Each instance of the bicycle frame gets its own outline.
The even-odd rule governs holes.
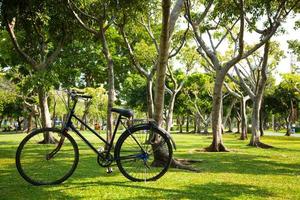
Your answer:
[[[95,153],[99,156],[104,159],[107,159],[110,152],[113,146],[113,144],[117,130],[122,119],[122,117],[120,114],[119,116],[110,142],[107,141],[102,137],[93,129],[84,122],[78,117],[75,114],[75,108],[78,101],[78,98],[74,97],[74,103],[71,110],[70,109],[65,125],[64,123],[63,131],[67,131],[70,129],[76,133]],[[99,139],[105,143],[105,144],[108,148],[106,154],[105,158],[86,138],[81,134],[79,130],[78,131],[74,125],[73,126],[72,119],[74,118],[78,121],[91,132]]]

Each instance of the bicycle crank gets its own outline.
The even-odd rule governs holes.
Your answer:
[[[109,153],[107,156],[107,153],[104,151],[105,152],[101,152],[100,156],[99,154],[97,158],[97,163],[102,167],[109,167],[112,163],[114,159],[112,154]]]

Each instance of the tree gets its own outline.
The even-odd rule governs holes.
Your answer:
[[[269,75],[270,71],[276,67],[283,54],[283,52],[279,49],[279,45],[277,43],[273,43],[267,42],[264,48],[263,56],[261,57],[258,55],[254,54],[246,59],[247,66],[248,64],[248,69],[245,70],[245,68],[241,62],[239,68],[235,66],[235,71],[239,79],[241,87],[245,90],[250,97],[253,103],[252,118],[252,131],[251,129],[252,136],[249,145],[259,147],[271,147],[268,145],[266,145],[260,142],[260,117],[261,109],[265,87],[267,83],[267,79]],[[250,71],[251,76],[247,75],[247,71]]]
[[[294,2],[284,1],[280,3],[278,2],[265,1],[245,2],[243,0],[237,1],[208,1],[203,12],[199,14],[198,12],[202,4],[198,2],[194,2],[194,4],[189,0],[186,2],[186,12],[185,16],[193,30],[198,47],[198,51],[207,61],[210,65],[211,69],[215,72],[215,81],[213,97],[212,119],[213,139],[212,144],[206,149],[209,151],[227,151],[227,150],[223,143],[222,136],[222,88],[226,75],[230,69],[234,66],[241,60],[246,58],[261,47],[265,45],[275,33],[280,25],[281,21],[294,9],[298,2]],[[256,32],[260,40],[250,48],[245,50],[244,46],[244,35],[245,29]],[[221,55],[217,50],[223,41],[232,41],[229,43],[233,43],[233,50],[227,51],[226,60],[221,60]],[[264,29],[257,28],[256,23],[258,20],[263,21],[263,16],[267,17],[266,18]],[[203,36],[205,32],[207,34],[208,40],[204,40]],[[233,31],[238,24],[239,26],[238,31]],[[252,13],[251,17],[246,15]],[[226,12],[221,12],[225,9],[226,7]],[[193,7],[195,11],[193,12]]]
[[[289,136],[291,132],[292,124],[296,121],[298,117],[297,113],[300,95],[299,91],[294,87],[300,84],[300,75],[298,74],[285,74],[284,73],[282,82],[279,84],[278,88],[275,89],[275,98],[274,102],[276,102],[276,107],[275,105],[273,109],[275,113],[280,113],[280,114],[285,116],[286,126],[286,135]]]
[[[107,116],[107,140],[110,141],[112,136],[112,130],[113,122],[111,109],[112,109],[115,99],[114,61],[113,56],[111,50],[111,45],[108,37],[108,33],[109,29],[112,29],[112,26],[118,16],[119,13],[122,13],[121,10],[129,12],[134,12],[136,9],[141,8],[143,1],[106,1],[106,0],[94,2],[95,1],[87,1],[83,3],[79,1],[75,2],[68,0],[68,5],[77,21],[79,25],[87,31],[95,36],[95,38],[100,40],[100,44],[102,48],[102,52],[105,58],[106,62],[107,72],[108,93]],[[136,8],[131,10],[128,8]]]
[[[147,84],[145,80],[141,75],[137,74],[130,74],[124,81],[122,85],[122,89],[119,95],[119,97],[122,101],[126,102],[126,105],[131,108],[137,109],[139,111],[146,112],[147,110],[147,96],[145,95],[145,91],[147,91]]]
[[[162,0],[162,26],[160,38],[159,54],[157,63],[157,67],[155,87],[155,99],[154,112],[155,110],[154,118],[160,127],[163,122],[164,95],[165,89],[166,69],[167,69],[169,54],[170,41],[171,41],[175,25],[178,18],[181,10],[183,6],[184,2],[183,0],[177,0],[171,12],[171,0]]]
[[[132,63],[135,70],[142,76],[146,79],[147,83],[147,106],[148,118],[153,118],[154,108],[153,82],[157,68],[159,55],[159,50],[158,39],[160,28],[157,22],[158,18],[160,15],[157,8],[157,1],[153,1],[149,6],[147,10],[136,17],[131,16],[126,13],[123,14],[123,22],[118,24],[120,33],[123,37],[125,45],[126,46]],[[172,22],[171,26],[173,27],[171,30],[172,34],[174,37],[170,37],[170,42],[172,49],[168,54],[168,59],[175,57],[183,46],[185,42],[187,31],[179,31],[175,32],[174,29],[175,24],[174,20],[176,21],[179,16],[183,4],[183,0],[179,0],[175,2]],[[172,107],[169,113],[168,112],[169,120],[172,114]],[[141,18],[138,22],[139,26],[136,25],[136,18]],[[137,31],[147,33],[137,35]],[[142,26],[142,30],[141,30],[140,26]],[[133,32],[132,30],[138,30]],[[175,38],[173,42],[172,38]],[[170,92],[172,90],[167,90]]]
[[[42,123],[43,127],[51,127],[51,121],[48,103],[48,93],[53,81],[51,74],[51,66],[58,57],[64,44],[67,42],[67,35],[70,36],[70,29],[66,10],[64,6],[60,3],[49,1],[41,3],[36,1],[25,1],[21,2],[17,1],[9,1],[3,0],[1,8],[1,13],[4,23],[14,47],[19,56],[25,61],[27,70],[31,76],[32,81],[37,81],[31,85],[33,85],[38,94]],[[45,138],[45,142],[53,142],[50,135]]]
[[[247,138],[247,129],[248,125],[247,118],[246,110],[247,106],[247,102],[250,98],[250,96],[248,95],[246,95],[238,88],[239,84],[231,75],[227,74],[233,81],[231,84],[224,82],[224,85],[229,93],[236,98],[240,100],[240,106],[238,116],[240,120],[241,124],[241,134],[240,139],[242,140],[246,140]],[[238,129],[240,128],[238,124]]]

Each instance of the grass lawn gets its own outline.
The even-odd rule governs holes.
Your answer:
[[[21,178],[16,169],[14,159],[16,150],[19,143],[26,134],[0,134],[0,199],[122,199],[212,199],[216,200],[235,199],[300,199],[300,138],[288,137],[273,137],[267,136],[263,137],[262,141],[276,147],[272,149],[257,149],[246,146],[247,141],[243,141],[237,140],[238,135],[225,135],[224,139],[226,146],[232,151],[228,153],[213,153],[199,152],[194,150],[208,146],[212,140],[211,136],[190,135],[184,135],[174,134],[178,149],[175,153],[175,157],[184,158],[200,159],[204,162],[195,164],[194,166],[201,169],[201,173],[197,173],[172,169],[164,176],[156,182],[137,183],[128,181],[115,166],[113,174],[106,174],[105,169],[98,166],[96,162],[96,157],[92,151],[77,138],[80,154],[80,160],[76,171],[69,179],[62,184],[55,186],[34,186],[30,185]]]

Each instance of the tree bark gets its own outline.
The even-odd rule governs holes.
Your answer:
[[[237,131],[236,133],[240,133],[240,126],[241,122],[240,118],[236,117]]]
[[[224,123],[223,127],[226,128],[228,125],[228,121],[231,120],[230,118],[232,110],[236,102],[236,99],[234,99],[231,103],[227,110],[226,115],[224,119]]]
[[[166,123],[167,126],[166,127],[167,132],[170,132],[171,128],[173,124],[173,114],[175,101],[177,93],[178,92],[172,92],[171,98],[170,101],[168,108],[168,111]]]
[[[91,101],[85,101],[84,106],[84,111],[82,117],[82,121],[87,124],[87,117],[89,109],[91,105]],[[80,130],[85,130],[85,127],[82,123],[80,126]]]
[[[41,115],[42,127],[45,128],[50,128],[51,126],[51,118],[49,110],[48,101],[48,95],[46,91],[43,88],[39,87],[38,93],[40,109],[41,111]],[[42,141],[39,142],[41,143],[54,143],[56,142],[50,133],[45,133],[44,136],[44,140]]]
[[[222,70],[217,70],[216,72],[216,76],[214,86],[213,98],[212,119],[213,140],[211,145],[205,149],[208,151],[217,152],[224,151],[228,151],[224,145],[223,143],[222,136],[222,109],[221,111],[222,105],[222,88],[225,77],[225,76],[227,72]]]
[[[249,146],[255,146],[259,147],[260,140],[259,125],[260,110],[261,106],[261,98],[259,95],[253,102],[252,122],[252,129],[251,127],[252,134]]]
[[[244,97],[242,97],[241,102],[241,109],[240,107],[241,113],[241,134],[240,139],[242,140],[246,140],[248,138],[247,135],[248,126],[247,119],[246,109],[247,101],[251,98],[248,96]]]
[[[186,133],[189,133],[189,120],[190,122],[189,116],[190,116],[188,112],[186,118]]]
[[[184,117],[179,117],[179,133],[183,133],[183,129]]]
[[[262,67],[261,72],[261,79],[258,81],[256,94],[254,98],[252,99],[253,103],[252,123],[252,130],[251,128],[252,134],[251,139],[249,145],[250,146],[260,147],[265,148],[270,148],[271,146],[264,144],[260,142],[260,135],[259,131],[260,125],[259,127],[260,111],[261,107],[263,98],[263,95],[267,79],[267,74],[266,76],[268,65],[268,58],[270,41],[265,44],[264,50],[264,54]]]
[[[113,119],[112,113],[111,110],[113,107],[115,96],[114,76],[114,66],[112,57],[108,46],[104,28],[104,24],[101,24],[100,38],[102,46],[102,51],[105,57],[107,63],[108,77],[108,95],[107,114],[107,141],[110,142],[112,137]]]
[[[265,120],[264,111],[263,113],[262,109],[260,109],[260,116],[259,120],[260,126],[260,136],[264,136],[264,124]]]
[[[154,109],[153,94],[153,86],[152,77],[151,79],[147,78],[147,102],[148,118],[151,119],[153,118]]]
[[[160,39],[160,43],[159,54],[157,71],[156,76],[155,100],[155,113],[154,117],[159,126],[161,126],[163,122],[163,112],[164,102],[165,84],[166,70],[168,62],[169,49],[170,29],[170,13],[171,1],[169,0],[162,0],[162,7],[163,11],[162,22],[162,27]]]

